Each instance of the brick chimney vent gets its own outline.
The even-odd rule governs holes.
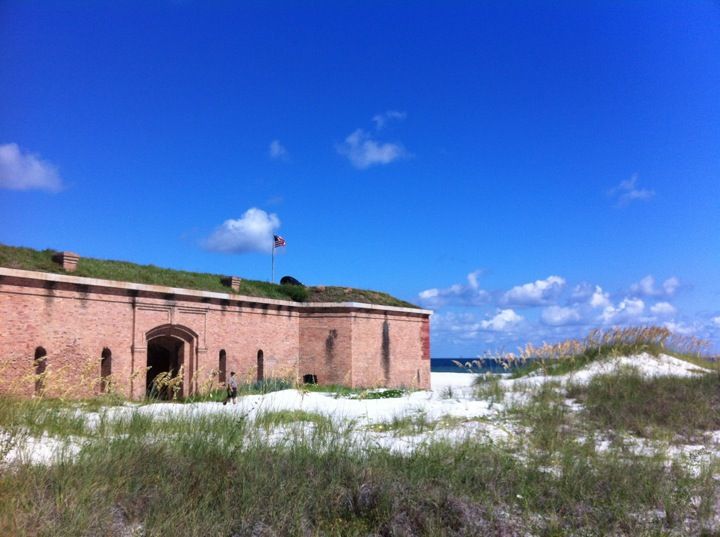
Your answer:
[[[234,276],[229,276],[222,279],[221,281],[223,285],[231,288],[234,292],[239,292],[240,288],[240,284],[242,280],[240,277]]]
[[[77,253],[66,251],[62,252],[58,252],[54,254],[52,259],[56,262],[61,265],[64,270],[68,272],[72,272],[76,270],[78,262],[80,257]]]

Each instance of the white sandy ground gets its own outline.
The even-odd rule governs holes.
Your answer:
[[[401,453],[410,453],[419,446],[434,440],[460,441],[469,437],[482,439],[488,442],[506,441],[523,432],[504,412],[509,406],[521,404],[528,399],[528,392],[544,382],[587,383],[594,375],[611,372],[622,366],[633,366],[646,376],[688,376],[705,373],[701,368],[667,355],[654,356],[643,354],[594,363],[572,374],[550,377],[539,374],[519,379],[502,378],[499,383],[505,393],[502,403],[487,399],[475,400],[472,384],[477,375],[469,373],[431,373],[432,390],[416,391],[399,398],[381,399],[352,399],[328,393],[304,392],[293,389],[266,394],[240,397],[237,405],[208,402],[187,404],[163,403],[144,405],[129,404],[104,409],[104,419],[122,419],[137,413],[160,420],[171,417],[196,417],[225,414],[252,421],[261,413],[285,410],[300,410],[323,415],[331,420],[335,429],[348,432],[346,437],[355,445],[377,446]],[[13,438],[0,430],[0,454],[5,453],[4,463],[22,462],[50,465],[63,458],[72,458],[81,450],[84,441],[78,438],[60,439],[45,434],[39,438],[25,435]],[[309,422],[299,422],[258,432],[258,437],[272,445],[310,437],[316,425]],[[699,464],[720,454],[720,431],[709,435],[708,445],[694,446],[674,446],[667,453]],[[415,417],[422,423],[436,423],[417,434],[405,434],[384,425],[398,419]],[[102,419],[99,413],[83,413],[91,429]],[[637,440],[635,447],[640,454],[653,448]],[[568,399],[568,408],[578,412],[583,407]],[[599,438],[597,449],[608,449],[609,443]]]

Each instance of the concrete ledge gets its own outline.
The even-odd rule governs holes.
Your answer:
[[[158,294],[173,295],[178,299],[184,296],[196,299],[205,299],[228,300],[234,302],[256,303],[294,309],[305,312],[309,310],[352,309],[370,311],[385,311],[429,316],[434,312],[425,309],[390,306],[352,302],[314,302],[302,303],[283,300],[215,292],[195,290],[137,283],[73,276],[62,274],[23,270],[0,267],[0,278],[10,278],[20,280],[27,280],[62,283],[101,289],[110,289]],[[5,283],[0,280],[0,284]]]

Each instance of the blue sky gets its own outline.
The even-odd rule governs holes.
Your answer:
[[[720,9],[718,2],[296,2],[4,2],[0,10],[0,243],[41,248],[69,249],[88,256],[269,280],[271,237],[276,232],[288,241],[276,258],[277,275],[291,274],[305,283],[379,289],[434,310],[432,334],[433,356],[473,356],[487,349],[512,350],[519,344],[583,335],[591,328],[655,323],[710,340],[720,349]]]

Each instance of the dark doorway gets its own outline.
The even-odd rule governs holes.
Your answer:
[[[162,399],[171,399],[174,394],[167,386],[160,385],[155,381],[159,375],[168,374],[172,377],[176,377],[182,365],[182,355],[183,341],[172,337],[164,336],[152,339],[148,344],[147,355],[147,365],[149,369],[147,373],[146,388],[146,395]],[[177,392],[177,396],[182,397],[183,393],[183,387],[181,383]]]
[[[101,377],[100,388],[102,394],[106,392],[111,380],[112,370],[112,353],[109,348],[105,347],[102,351],[101,356]]]
[[[218,379],[220,383],[226,383],[227,361],[227,357],[226,352],[224,349],[219,352],[219,379]]]
[[[262,350],[259,350],[257,354],[257,381],[261,383],[264,379],[264,354]]]
[[[47,353],[44,347],[40,346],[35,349],[33,365],[34,363],[35,381],[35,393],[38,395],[42,395],[45,390],[45,375],[47,364]]]

